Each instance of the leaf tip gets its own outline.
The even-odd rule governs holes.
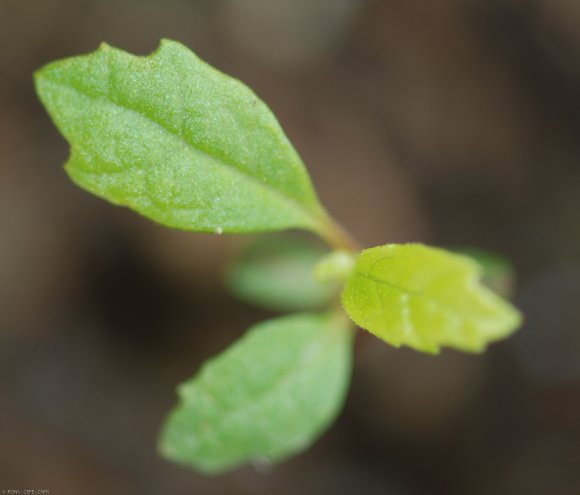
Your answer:
[[[114,48],[109,44],[106,42],[101,42],[97,50],[97,52],[107,52],[115,49]]]
[[[174,45],[185,46],[180,43],[180,42],[173,40],[169,38],[163,38],[160,40],[159,47],[168,47],[172,45]]]
[[[188,48],[187,46],[180,42],[169,38],[162,38],[159,43],[157,49],[150,56],[155,56],[163,53],[167,51],[169,52],[179,50],[183,52],[186,52],[188,56],[192,56],[196,57],[195,53]]]
[[[165,459],[170,460],[174,459],[173,450],[171,444],[165,441],[165,437],[161,434],[157,444],[157,450],[160,456]]]

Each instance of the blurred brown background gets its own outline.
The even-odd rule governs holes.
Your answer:
[[[580,494],[580,3],[574,0],[89,0],[0,0],[0,488],[45,488],[52,494],[412,494]],[[161,36],[181,40],[210,63],[248,83],[272,108],[302,155],[328,208],[366,245],[415,240],[446,246],[478,246],[496,251],[512,259],[519,274],[515,302],[526,312],[527,324],[515,338],[493,346],[485,356],[470,356],[448,351],[436,359],[405,350],[395,351],[371,338],[358,348],[351,393],[338,423],[307,453],[270,469],[249,467],[211,480],[163,461],[154,451],[159,424],[175,400],[174,385],[193,374],[203,359],[223,349],[252,323],[270,315],[236,302],[221,286],[221,269],[240,239],[176,232],[157,226],[124,209],[115,208],[74,187],[61,168],[69,151],[34,96],[31,72],[50,60],[94,50],[102,40],[141,55],[154,51]]]

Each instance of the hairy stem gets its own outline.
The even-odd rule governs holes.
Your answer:
[[[356,240],[339,224],[335,220],[328,216],[324,221],[318,233],[322,239],[335,249],[340,249],[354,252],[358,252],[362,250],[362,248]]]

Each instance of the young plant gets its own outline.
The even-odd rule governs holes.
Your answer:
[[[332,252],[271,240],[259,245],[229,270],[228,286],[245,298],[282,309],[309,311],[326,304],[327,310],[281,317],[255,325],[237,343],[203,365],[198,374],[178,387],[180,403],[170,414],[160,435],[160,450],[165,457],[207,473],[219,473],[249,462],[276,462],[305,449],[328,427],[340,411],[350,379],[354,322],[394,347],[404,346],[435,355],[443,345],[469,352],[482,352],[489,343],[510,335],[521,324],[520,312],[479,282],[483,271],[472,258],[419,244],[389,244],[362,250],[322,207],[300,158],[266,105],[246,86],[210,67],[179,42],[163,40],[155,53],[146,57],[135,56],[104,44],[96,52],[51,63],[34,74],[38,95],[72,149],[65,169],[77,185],[112,203],[126,206],[163,225],[184,230],[230,234],[301,229],[317,234],[330,246]],[[339,294],[344,312],[333,302]]]

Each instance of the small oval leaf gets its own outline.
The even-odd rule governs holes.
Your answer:
[[[352,332],[348,319],[337,315],[302,314],[275,319],[253,326],[246,335],[217,357],[207,362],[196,376],[179,386],[180,403],[169,416],[161,435],[160,450],[167,458],[207,473],[219,473],[249,462],[275,462],[306,449],[332,422],[341,408],[350,379],[352,346]]]
[[[211,67],[178,42],[163,40],[158,50],[148,57],[135,56],[104,44],[93,53],[51,63],[35,74],[37,92],[56,125],[71,145],[71,155],[65,169],[78,185],[115,204],[125,205],[162,224],[186,230],[226,233],[278,230],[295,227],[313,230],[324,229],[329,220],[319,203],[303,163],[267,106],[246,86]]]
[[[228,268],[225,275],[226,283],[231,292],[242,300],[279,311],[300,311],[320,309],[330,301],[338,292],[341,287],[336,284],[322,284],[315,279],[314,270],[320,258],[328,252],[322,245],[297,238],[286,236],[274,235],[259,238],[243,250],[240,255]]]
[[[470,352],[482,352],[488,343],[506,337],[518,328],[521,323],[521,314],[508,303],[479,283],[481,272],[479,265],[469,258],[419,244],[387,245],[364,250],[357,260],[355,268],[342,294],[343,307],[355,323],[396,347],[405,345],[424,352],[437,353],[442,345]]]

